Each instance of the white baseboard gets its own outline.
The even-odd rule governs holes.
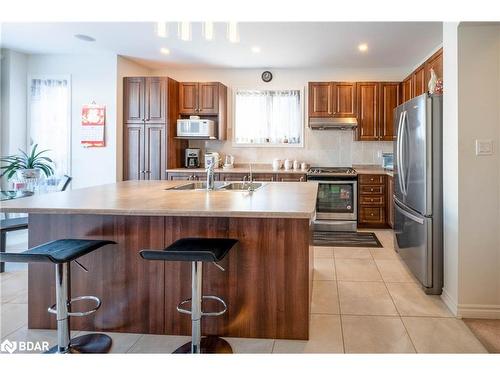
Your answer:
[[[458,317],[463,318],[491,319],[500,319],[500,305],[490,305],[468,304],[460,304],[458,307]]]
[[[454,316],[458,316],[458,304],[450,295],[445,288],[443,288],[441,296],[441,298],[445,304],[450,310]]]

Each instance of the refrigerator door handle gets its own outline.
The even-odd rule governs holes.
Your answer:
[[[403,185],[403,189],[404,195],[408,195],[408,188],[406,180],[408,176],[407,174],[408,168],[404,165],[403,161],[405,160],[406,154],[404,140],[406,136],[406,129],[408,111],[404,111],[403,114],[403,118],[401,121],[401,178]]]
[[[403,180],[402,178],[403,176],[402,160],[401,156],[402,146],[401,148],[402,142],[402,122],[405,111],[403,111],[400,115],[398,126],[396,145],[397,157],[397,165],[398,179],[401,191],[405,196],[406,194],[404,189]]]
[[[397,198],[394,197],[395,203],[396,203],[395,206],[398,211],[403,215],[419,224],[423,225],[424,223],[424,219],[417,216],[401,208],[398,202]]]

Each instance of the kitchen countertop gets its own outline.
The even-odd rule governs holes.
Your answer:
[[[317,190],[317,183],[289,182],[267,182],[253,193],[232,191],[185,191],[164,190],[167,188],[186,184],[186,181],[126,181],[117,183],[62,192],[49,193],[3,202],[0,211],[7,212],[57,214],[81,214],[155,216],[193,216],[226,217],[312,218],[315,213]]]
[[[391,170],[385,169],[379,165],[353,165],[353,167],[356,171],[358,175],[361,174],[384,174],[393,177],[393,171]]]

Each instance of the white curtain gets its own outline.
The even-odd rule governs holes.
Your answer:
[[[70,88],[69,79],[37,78],[30,78],[30,95],[29,100],[30,110],[29,137],[30,149],[34,144],[38,144],[38,150],[51,150],[44,155],[51,158],[55,164],[56,175],[69,174],[70,170]]]
[[[283,144],[285,139],[290,144],[300,144],[302,140],[301,101],[300,90],[238,90],[236,93],[235,104],[235,122],[234,126],[235,138],[235,142],[241,144]]]

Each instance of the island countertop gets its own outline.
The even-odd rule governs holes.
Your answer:
[[[176,186],[186,184],[186,181],[126,181],[116,183],[61,192],[44,194],[2,202],[1,212],[55,214],[74,214],[152,216],[191,216],[214,217],[252,217],[293,218],[312,218],[315,212],[317,191],[317,182],[269,182],[252,193],[239,191],[188,191],[164,190]]]

